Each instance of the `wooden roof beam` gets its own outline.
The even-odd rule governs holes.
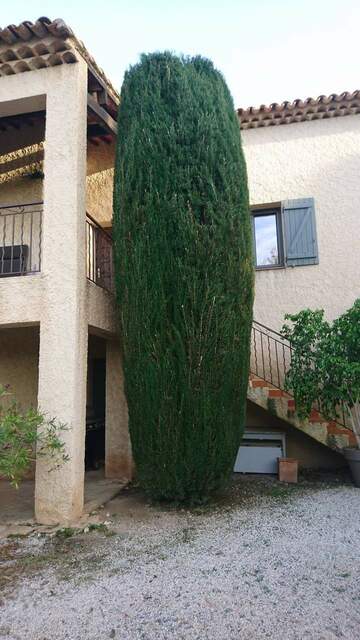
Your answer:
[[[89,109],[100,119],[107,129],[112,135],[117,136],[117,123],[114,119],[97,101],[92,95],[88,94],[87,104]]]
[[[109,90],[108,86],[105,82],[93,67],[89,66],[88,71],[88,92],[91,94],[95,93],[98,101],[100,105],[104,107],[115,120],[117,117],[118,103],[118,99],[115,99],[113,94]]]

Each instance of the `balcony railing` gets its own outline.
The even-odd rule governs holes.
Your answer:
[[[36,202],[18,205],[0,205],[0,277],[19,276],[40,272],[41,268],[42,238],[42,222],[43,202]],[[87,278],[96,284],[112,292],[114,291],[113,253],[112,248],[112,238],[91,216],[87,214],[86,225],[86,237],[87,253],[86,272]]]
[[[88,279],[103,288],[114,293],[113,247],[112,237],[87,213],[86,228],[86,237],[87,253],[86,274]]]
[[[42,224],[42,202],[37,202],[28,204],[0,206],[0,277],[18,276],[36,273],[41,270],[41,246]]]

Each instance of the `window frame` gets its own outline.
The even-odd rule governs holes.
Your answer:
[[[284,241],[283,232],[282,209],[281,201],[273,204],[259,205],[250,207],[252,222],[252,226],[254,250],[254,256],[255,270],[258,271],[273,269],[285,269],[285,260]],[[261,265],[257,265],[256,245],[255,222],[255,217],[260,217],[268,215],[276,215],[276,221],[277,242],[278,254],[278,264]]]

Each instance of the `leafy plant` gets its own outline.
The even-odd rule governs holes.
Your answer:
[[[292,350],[291,364],[286,379],[287,389],[293,391],[299,417],[308,417],[315,401],[319,402],[321,410],[325,417],[331,419],[338,417],[339,405],[343,404],[347,410],[357,442],[360,449],[360,300],[359,298],[349,310],[330,323],[324,319],[324,311],[306,309],[295,315],[286,315],[285,319],[290,320],[292,325],[283,324],[282,335],[291,342]]]
[[[246,169],[241,144],[239,126],[232,99],[223,78],[210,61],[200,57],[180,58],[167,52],[141,56],[141,62],[126,73],[122,89],[119,113],[119,131],[114,190],[114,236],[117,297],[122,331],[125,384],[129,410],[129,422],[133,451],[140,484],[155,499],[197,502],[226,483],[232,471],[244,424],[253,297],[253,258]]]
[[[0,475],[10,480],[11,484],[17,488],[35,460],[35,456],[46,456],[49,460],[51,465],[50,470],[69,460],[68,456],[65,451],[65,445],[59,437],[61,432],[67,429],[64,425],[57,423],[55,419],[48,420],[43,413],[31,408],[25,411],[21,410],[15,401],[10,399],[11,395],[6,387],[0,386]]]

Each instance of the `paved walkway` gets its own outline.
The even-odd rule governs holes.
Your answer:
[[[34,528],[34,495],[35,485],[34,481],[28,480],[24,481],[18,489],[13,488],[8,481],[0,480],[0,537],[4,537],[10,532],[15,534],[19,525],[22,533],[26,533],[26,527]],[[116,495],[124,485],[124,483],[117,481],[105,479],[102,471],[91,471],[86,473],[85,478],[85,504],[84,513],[89,513],[108,501]]]

